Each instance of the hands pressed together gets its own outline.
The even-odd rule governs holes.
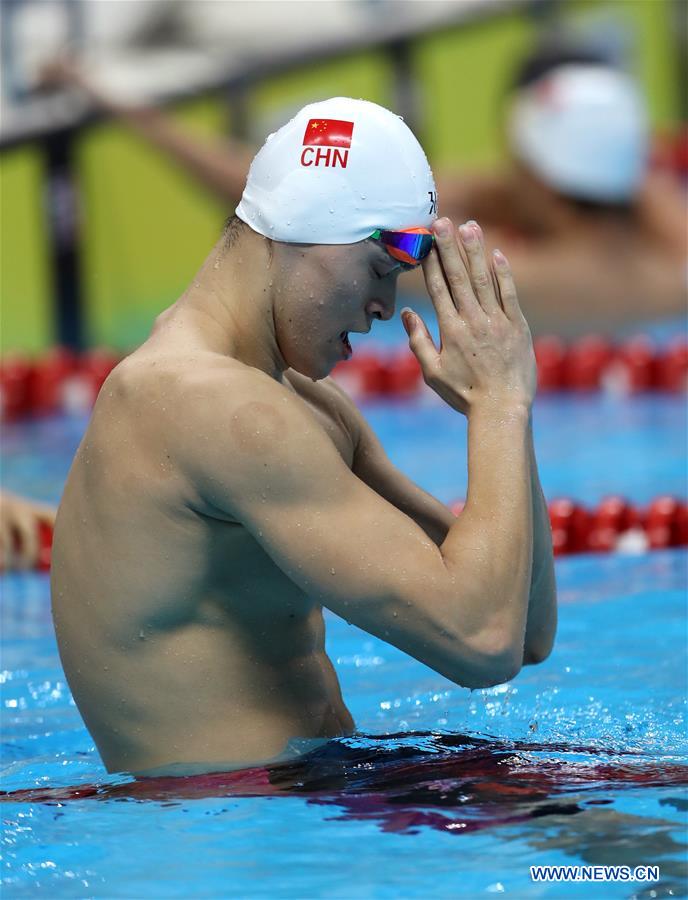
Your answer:
[[[401,313],[411,349],[419,361],[425,382],[453,408],[467,415],[476,409],[491,406],[498,410],[531,406],[536,392],[536,370],[530,330],[521,310],[510,268],[506,258],[496,249],[488,260],[480,226],[472,220],[456,229],[450,219],[442,218],[434,222],[435,247],[423,263],[425,283],[437,315],[440,333],[440,349],[436,347],[423,320],[413,311],[406,309]]]

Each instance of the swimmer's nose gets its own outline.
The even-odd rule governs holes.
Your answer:
[[[378,298],[368,301],[366,308],[366,312],[369,317],[386,321],[391,319],[394,315],[395,307],[395,295],[387,300],[378,299]]]

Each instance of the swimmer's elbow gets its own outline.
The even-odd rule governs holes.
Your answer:
[[[473,657],[469,666],[465,660],[452,680],[464,687],[477,689],[493,687],[510,681],[518,675],[522,667],[523,661],[522,650],[509,641],[494,642],[490,648],[482,650]]]
[[[521,669],[521,661],[511,660],[505,663],[501,662],[493,662],[489,668],[468,672],[464,670],[455,681],[458,685],[474,690],[494,687],[510,681],[518,675]]]
[[[547,642],[540,642],[530,641],[524,649],[523,658],[523,665],[536,665],[545,661],[550,655],[553,648],[553,641]]]
[[[553,594],[549,604],[549,615],[526,635],[523,653],[523,665],[536,665],[545,661],[551,654],[555,641],[557,625],[556,594]]]

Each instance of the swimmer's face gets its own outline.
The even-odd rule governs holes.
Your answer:
[[[368,332],[375,319],[388,320],[394,316],[397,278],[403,268],[377,241],[367,240],[352,245],[293,245],[275,242],[271,269],[274,275],[276,333],[280,350],[289,367],[311,378],[319,379],[328,375],[337,363],[350,357],[349,332]]]

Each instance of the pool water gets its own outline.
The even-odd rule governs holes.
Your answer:
[[[355,737],[334,741],[299,764],[280,768],[269,787],[193,780],[142,787],[126,776],[107,776],[74,705],[61,670],[50,618],[48,577],[40,574],[13,574],[2,578],[3,790],[4,897],[410,897],[472,897],[504,893],[516,897],[686,897],[686,819],[688,808],[686,742],[688,553],[676,549],[637,556],[580,556],[557,561],[561,621],[555,650],[543,665],[525,668],[512,683],[473,692],[460,688],[402,653],[328,613],[328,645],[358,730]],[[660,492],[685,496],[685,405],[682,398],[647,396],[627,401],[594,395],[543,398],[536,403],[534,428],[546,496],[568,495],[590,504],[615,491],[643,504]],[[447,502],[465,494],[465,423],[455,412],[421,402],[371,405],[365,411],[396,464]],[[84,421],[57,419],[4,430],[3,483],[39,497],[57,499]],[[659,883],[543,884],[530,881],[530,864],[659,865]]]

